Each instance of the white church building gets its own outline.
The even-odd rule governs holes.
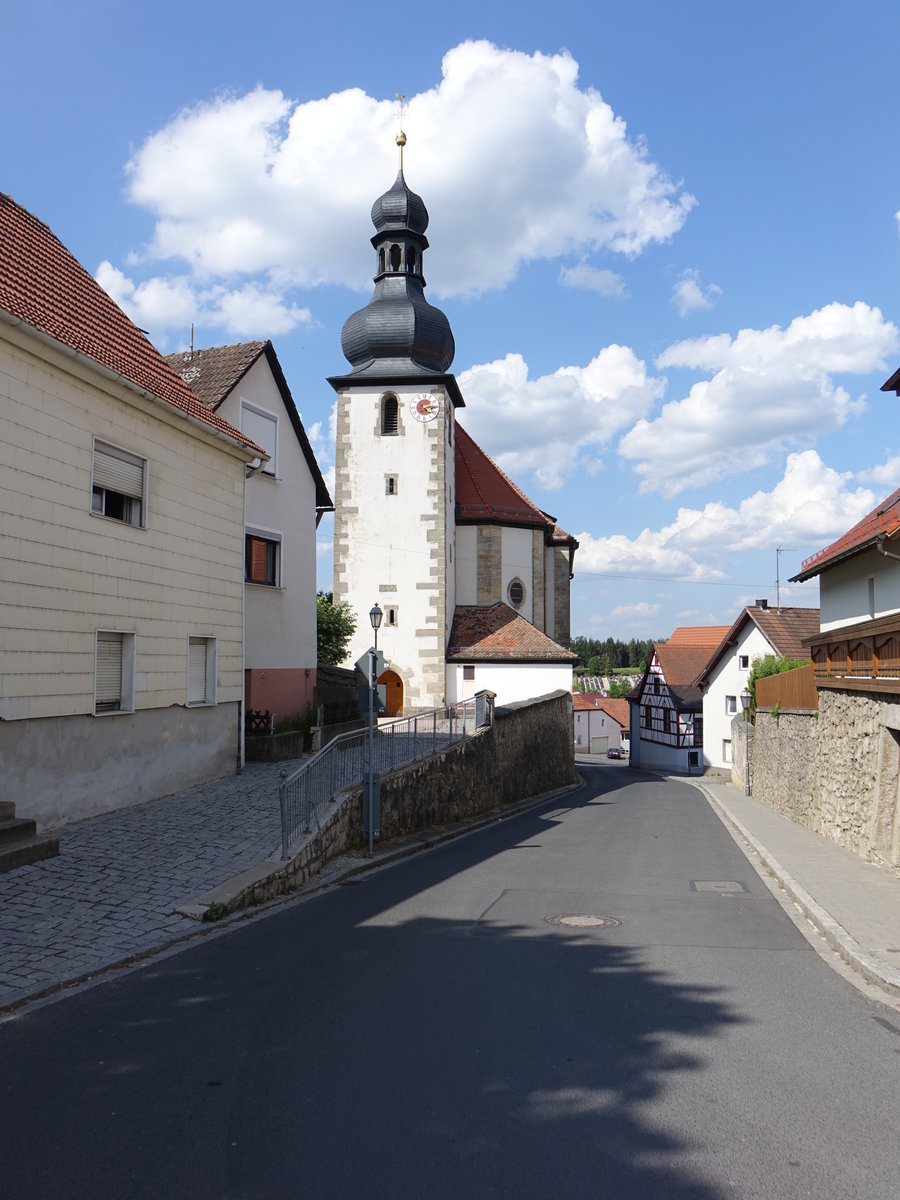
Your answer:
[[[447,317],[425,299],[423,268],[428,216],[423,200],[408,188],[403,174],[401,133],[401,166],[395,183],[372,207],[376,261],[375,289],[369,304],[349,317],[342,330],[342,348],[352,370],[329,380],[337,393],[334,565],[334,600],[352,607],[358,623],[346,660],[352,665],[372,643],[369,611],[376,602],[385,614],[377,641],[391,667],[382,677],[388,715],[440,707],[489,689],[500,705],[571,687],[574,656],[569,650],[569,594],[576,540],[557,526],[554,518],[537,508],[479,447],[456,420],[465,402],[450,368],[456,348]]]

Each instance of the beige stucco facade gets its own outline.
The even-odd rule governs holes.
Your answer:
[[[242,652],[245,465],[249,452],[103,370],[20,327],[0,326],[0,676],[0,786],[4,795],[45,825],[148,798],[138,778],[145,767],[156,781],[156,794],[228,772],[237,762],[239,709],[243,691]],[[143,462],[143,517],[138,525],[91,512],[95,438]],[[125,635],[129,646],[128,685],[133,687],[133,710],[94,715],[97,630]],[[215,669],[203,715],[184,721],[160,719],[163,710],[188,708],[188,638],[206,640]],[[126,724],[130,730],[127,772],[103,753],[104,744],[115,744]],[[33,758],[21,754],[25,739],[25,721]],[[144,734],[141,714],[155,714]]]

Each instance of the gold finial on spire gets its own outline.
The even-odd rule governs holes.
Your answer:
[[[403,149],[407,141],[406,135],[403,130],[403,118],[406,105],[406,95],[398,92],[394,93],[399,105],[399,117],[400,129],[395,139],[400,151],[400,170],[402,173],[403,167]]]

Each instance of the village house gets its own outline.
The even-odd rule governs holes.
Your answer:
[[[245,474],[267,456],[253,438],[205,406],[46,226],[7,196],[0,195],[0,509],[0,795],[44,826],[139,802],[233,772],[240,761],[243,689],[242,650]]]
[[[702,774],[704,737],[702,693],[696,682],[714,651],[728,632],[728,626],[678,627],[666,642],[656,644],[642,679],[628,696],[631,710],[629,765],[684,774]]]
[[[304,715],[312,702],[317,672],[316,587],[316,530],[323,513],[333,511],[331,499],[271,340],[193,350],[168,356],[167,361],[210,410],[217,413],[265,449],[269,457],[247,480],[245,518],[245,710],[270,713],[277,721]]]
[[[569,591],[577,542],[525,496],[456,421],[465,401],[450,370],[456,347],[447,317],[425,300],[423,266],[428,216],[423,200],[407,187],[401,162],[397,180],[372,206],[376,262],[375,291],[367,306],[347,318],[341,342],[351,372],[328,380],[337,392],[334,576],[334,601],[349,604],[360,619],[348,652],[348,664],[361,657],[373,640],[367,615],[376,603],[384,615],[378,643],[390,665],[382,677],[388,714],[441,707],[488,689],[501,704],[561,689],[571,692],[573,655],[569,650]]]
[[[576,693],[573,697],[573,711],[575,746],[576,753],[605,755],[610,751],[621,751],[624,755],[628,755],[630,722],[629,703],[625,698],[611,698],[589,693]]]
[[[702,693],[703,737],[703,760],[706,766],[730,770],[732,762],[732,721],[742,713],[740,696],[746,689],[754,661],[767,655],[801,659],[809,657],[809,651],[803,639],[819,630],[819,610],[814,608],[769,608],[766,600],[757,600],[756,605],[745,607],[695,681]]]

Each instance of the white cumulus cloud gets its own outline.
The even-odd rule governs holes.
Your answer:
[[[642,140],[629,137],[625,123],[593,88],[578,85],[578,64],[569,53],[529,54],[500,48],[487,41],[467,41],[450,50],[443,59],[441,80],[430,89],[408,98],[404,123],[407,133],[406,174],[409,185],[424,196],[430,212],[433,243],[425,267],[434,294],[474,293],[503,286],[530,260],[588,254],[601,249],[633,257],[651,243],[667,240],[680,229],[695,200],[652,159]],[[367,288],[371,272],[368,212],[373,200],[390,186],[396,170],[397,104],[352,88],[300,104],[279,90],[259,87],[243,95],[220,95],[185,111],[147,138],[128,163],[129,197],[153,215],[154,235],[138,257],[146,264],[170,259],[202,286],[243,275],[256,279],[265,293],[331,283]],[[575,267],[568,283],[618,293],[615,273]]]
[[[718,285],[710,283],[704,287],[700,283],[699,272],[693,269],[684,271],[674,286],[672,294],[672,302],[681,316],[685,316],[694,311],[713,308],[723,290]]]
[[[770,492],[758,491],[733,507],[712,500],[701,509],[680,507],[673,521],[657,530],[646,528],[635,538],[618,535],[596,537],[587,531],[577,534],[580,545],[576,558],[576,573],[657,576],[708,582],[725,577],[725,561],[729,555],[781,545],[824,545],[848,529],[872,508],[877,498],[870,489],[854,485],[853,476],[826,466],[814,449],[788,455],[783,477]]]
[[[735,473],[762,466],[790,446],[810,445],[820,433],[838,428],[864,409],[864,398],[853,398],[833,377],[842,374],[862,374],[885,368],[886,359],[898,346],[898,329],[877,309],[860,302],[851,306],[835,303],[793,320],[787,328],[743,329],[733,338],[726,334],[674,343],[656,359],[656,368],[683,368],[712,375],[694,384],[685,398],[667,403],[656,418],[640,420],[619,442],[619,454],[634,462],[643,492],[656,490],[669,498],[688,488],[701,486]]]
[[[612,437],[647,412],[662,393],[662,382],[647,374],[646,366],[627,346],[608,345],[586,366],[566,366],[549,375],[529,380],[527,365],[521,355],[511,354],[492,363],[474,366],[460,375],[459,382],[468,405],[461,413],[463,426],[503,469],[519,482],[530,472],[543,488],[556,489],[577,470],[597,471],[602,467],[598,452]]]
[[[571,289],[589,291],[612,298],[628,298],[628,293],[624,279],[616,273],[605,269],[600,269],[583,263],[572,267],[561,268],[558,282],[563,286]]]

